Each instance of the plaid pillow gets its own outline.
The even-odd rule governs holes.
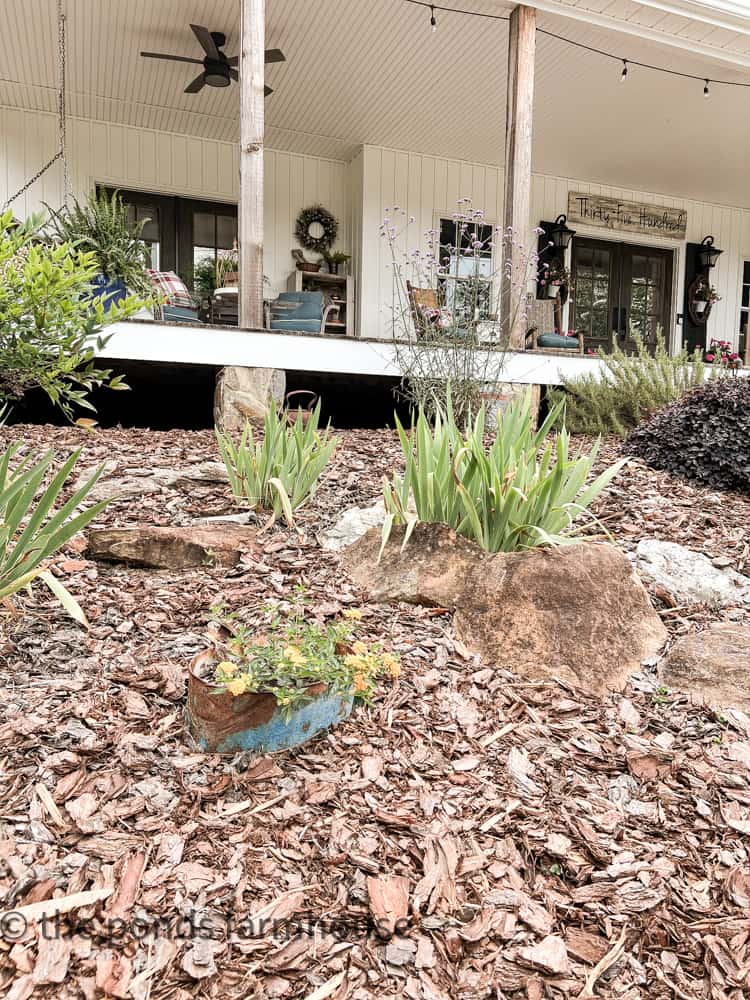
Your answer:
[[[149,269],[147,272],[153,284],[164,300],[163,304],[176,307],[193,308],[194,302],[187,287],[180,277],[174,271],[158,271]]]

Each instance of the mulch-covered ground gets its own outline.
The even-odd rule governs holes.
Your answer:
[[[234,998],[553,998],[740,1000],[750,994],[750,718],[730,709],[720,716],[693,706],[644,673],[625,694],[600,701],[558,685],[533,683],[475,660],[452,636],[450,616],[430,609],[368,605],[341,573],[337,557],[320,549],[314,533],[347,507],[376,499],[381,476],[397,463],[397,440],[389,432],[342,432],[342,443],[314,501],[300,516],[301,535],[277,526],[259,537],[258,554],[235,567],[166,573],[88,562],[75,542],[56,560],[55,571],[80,601],[92,625],[87,634],[67,618],[39,585],[15,618],[4,618],[0,646],[0,905],[0,920],[0,995],[18,1000],[30,997]],[[184,675],[219,598],[250,624],[262,622],[269,600],[286,600],[301,583],[319,618],[362,607],[361,632],[400,653],[405,667],[399,684],[384,683],[376,700],[325,736],[293,752],[255,759],[198,754],[184,724]],[[630,462],[596,510],[618,543],[630,548],[646,536],[672,539],[750,572],[750,500],[699,490]],[[154,468],[175,469],[218,457],[209,432],[83,431],[71,428],[13,427],[0,430],[0,440],[84,450],[81,467],[109,461],[112,475],[138,480]],[[226,485],[160,488],[108,507],[98,524],[178,524],[234,510]],[[654,597],[673,634],[703,627],[716,613],[677,606],[664,594]],[[375,900],[405,897],[409,911],[392,936],[374,927]],[[52,919],[53,896],[69,911]],[[31,903],[48,919],[33,923]]]

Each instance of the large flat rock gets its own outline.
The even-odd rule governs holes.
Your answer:
[[[720,622],[699,633],[691,634],[678,639],[663,663],[660,673],[663,683],[667,686],[690,694],[694,699],[718,708],[738,708],[750,713],[750,627],[728,622]]]
[[[166,527],[143,525],[125,528],[92,529],[87,532],[87,554],[89,558],[110,561],[123,562],[138,566],[151,568],[182,569],[201,566],[221,565],[231,567],[237,565],[243,551],[252,548],[256,534],[256,529],[231,523],[218,522],[208,525],[192,525],[180,527]]]
[[[666,641],[667,632],[626,556],[612,545],[592,542],[513,553],[488,554],[444,525],[419,524],[402,553],[403,528],[394,531],[379,563],[380,531],[374,528],[344,552],[344,565],[357,583],[375,599],[455,607],[455,625],[465,645],[480,653],[486,661],[535,679],[557,678],[597,694],[622,690],[630,675],[640,670],[642,661],[655,655]]]

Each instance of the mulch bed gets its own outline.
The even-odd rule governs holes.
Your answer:
[[[259,555],[230,570],[206,568],[173,573],[88,562],[75,542],[55,561],[55,570],[81,602],[93,627],[87,634],[72,623],[38,585],[0,637],[0,911],[98,890],[45,927],[0,917],[0,995],[19,1000],[32,996],[177,1000],[196,998],[510,998],[742,1000],[750,991],[750,719],[737,710],[717,716],[639,676],[624,695],[600,701],[559,685],[534,683],[476,660],[452,635],[450,615],[431,609],[369,605],[340,572],[338,557],[320,549],[313,534],[348,506],[377,499],[381,476],[398,463],[398,442],[391,432],[342,431],[342,444],[313,503],[300,515],[301,535],[278,526],[259,536]],[[363,608],[362,633],[399,652],[405,667],[399,684],[384,683],[376,700],[325,736],[294,751],[259,759],[198,754],[184,726],[185,670],[201,646],[211,607],[221,598],[249,624],[262,622],[268,600],[286,600],[301,583],[321,619],[353,607]],[[596,508],[617,543],[631,549],[642,536],[675,540],[748,571],[750,501],[689,486],[631,461]],[[11,439],[64,451],[83,446],[82,467],[108,460],[130,476],[217,459],[210,432],[84,431],[73,428],[15,427],[0,429],[0,448]],[[227,486],[211,483],[190,489],[166,488],[110,505],[97,525],[177,524],[234,510]],[[703,608],[673,608],[664,594],[658,605],[674,634],[702,627],[717,616]],[[400,919],[391,937],[381,911],[385,900]],[[607,441],[602,459],[613,457],[619,445]]]

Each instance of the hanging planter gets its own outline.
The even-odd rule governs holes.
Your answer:
[[[274,619],[267,632],[254,635],[228,617],[220,621],[219,630],[208,633],[212,645],[193,659],[188,676],[187,723],[198,745],[206,752],[235,752],[241,750],[260,754],[294,748],[350,716],[355,698],[368,700],[374,692],[378,676],[385,672],[395,678],[401,673],[397,657],[381,651],[379,647],[354,640],[352,635],[359,612],[348,612],[349,620],[320,625],[305,618],[305,609],[301,606],[290,615]]]
[[[704,314],[708,306],[708,302],[704,300],[696,300],[694,303],[694,309],[696,313],[701,316]]]
[[[550,282],[545,285],[545,294],[546,298],[551,299],[556,299],[560,296],[561,287],[562,287],[560,283],[554,283]]]

